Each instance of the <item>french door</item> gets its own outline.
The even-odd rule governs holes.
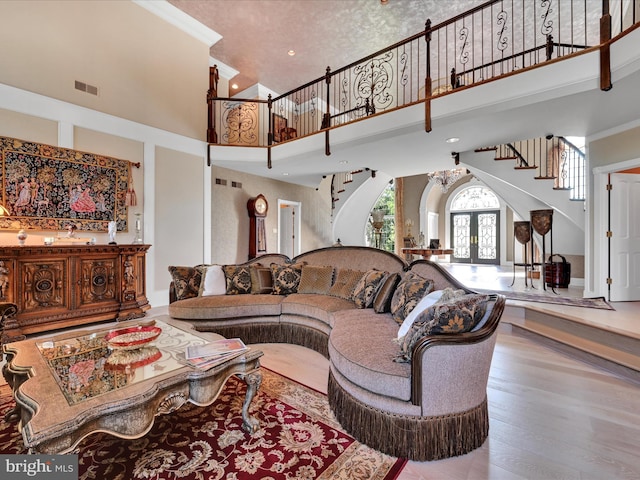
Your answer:
[[[451,262],[481,264],[499,264],[499,211],[475,211],[471,212],[451,212],[451,245],[454,252],[451,256]]]

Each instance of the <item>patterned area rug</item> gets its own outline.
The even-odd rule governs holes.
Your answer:
[[[82,441],[76,451],[79,459],[79,479],[131,480],[136,479],[236,480],[249,479],[365,479],[388,480],[395,479],[404,465],[404,460],[387,456],[360,444],[342,430],[330,411],[326,396],[263,368],[263,383],[252,405],[252,412],[260,421],[260,430],[252,437],[242,430],[241,408],[246,385],[235,377],[230,378],[217,401],[209,407],[199,407],[189,404],[171,414],[158,417],[151,431],[141,439],[125,440],[101,433],[91,435]],[[16,425],[0,421],[0,451],[4,454],[27,454]],[[15,405],[8,388],[0,388],[0,417]]]
[[[564,297],[550,293],[542,293],[536,294],[520,292],[504,291],[493,291],[481,290],[487,293],[499,293],[503,295],[508,299],[521,301],[545,303],[579,307],[611,310],[615,310],[603,297],[587,298]]]

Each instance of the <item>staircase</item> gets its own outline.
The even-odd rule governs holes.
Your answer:
[[[563,137],[545,137],[478,149],[473,152],[461,152],[460,157],[460,164],[464,164],[471,173],[499,195],[520,218],[529,219],[531,210],[552,208],[554,212],[553,229],[554,252],[583,255],[584,251],[585,216],[584,212],[585,180],[584,154]]]

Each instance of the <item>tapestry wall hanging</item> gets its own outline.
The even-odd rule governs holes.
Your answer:
[[[127,232],[128,207],[126,199],[130,186],[130,171],[131,165],[129,161],[6,137],[0,137],[0,153],[1,157],[0,184],[2,188],[2,203],[9,212],[10,216],[0,217],[0,230],[13,228],[63,231],[73,224],[80,231],[107,231],[109,222],[116,221],[118,231]]]

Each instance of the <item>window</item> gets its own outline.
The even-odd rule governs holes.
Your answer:
[[[496,195],[490,190],[482,186],[472,186],[457,193],[452,202],[451,201],[450,211],[462,211],[483,210],[500,209],[500,203]]]

